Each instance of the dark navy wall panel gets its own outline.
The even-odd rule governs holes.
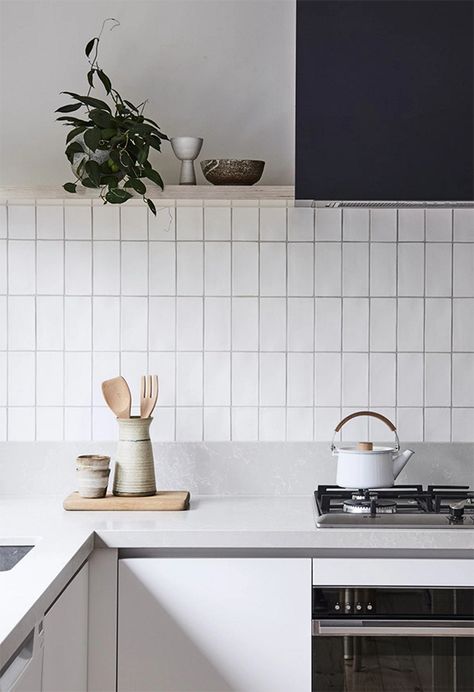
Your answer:
[[[297,0],[296,193],[298,199],[343,200],[474,200],[474,2],[470,0]]]

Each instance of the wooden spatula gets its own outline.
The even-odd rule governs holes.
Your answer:
[[[147,418],[151,417],[157,401],[159,388],[158,379],[156,375],[141,376],[140,397],[140,418]]]
[[[125,379],[121,376],[102,382],[102,390],[105,401],[114,414],[119,418],[130,418],[131,404],[131,395],[129,387]]]

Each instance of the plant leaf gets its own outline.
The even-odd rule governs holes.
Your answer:
[[[74,155],[78,153],[82,153],[84,152],[83,148],[81,144],[77,142],[71,142],[66,148],[65,153],[70,163],[72,163],[74,158]]]
[[[99,127],[103,129],[108,128],[113,126],[114,121],[110,113],[106,112],[100,109],[93,109],[89,114],[90,119]]]
[[[140,194],[144,194],[146,191],[146,187],[144,183],[140,180],[135,178],[130,178],[125,184],[126,187],[130,187]]]
[[[88,72],[87,76],[88,82],[91,88],[94,88],[93,78],[95,70],[96,69],[92,69]]]
[[[110,93],[112,87],[111,82],[109,78],[103,71],[99,69],[97,73],[108,95]]]
[[[98,185],[96,185],[90,178],[86,177],[81,180],[81,184],[85,187],[90,188],[96,188],[100,186]]]
[[[101,131],[101,135],[102,139],[107,140],[111,139],[117,132],[116,128],[106,128]]]
[[[102,175],[101,180],[101,185],[106,185],[112,188],[116,188],[117,185],[120,179],[110,173],[106,175]]]
[[[84,135],[84,141],[88,148],[92,150],[92,151],[96,151],[102,138],[101,131],[98,127],[88,128]]]
[[[120,165],[119,152],[117,149],[112,149],[110,152],[109,157],[112,161],[118,165]]]
[[[130,169],[133,168],[133,162],[128,152],[122,149],[119,154],[119,163],[122,168]]]
[[[98,38],[96,37],[92,38],[87,44],[85,48],[85,53],[87,57],[89,57],[92,50],[96,41],[98,41]]]
[[[148,139],[148,141],[151,147],[158,151],[161,151],[161,140],[157,137],[153,135],[151,135]]]
[[[155,170],[151,168],[145,170],[145,177],[152,181],[153,182],[157,185],[163,190],[164,188],[164,184],[162,179],[159,173]]]
[[[95,185],[97,187],[100,185],[101,173],[99,165],[96,161],[90,160],[85,163],[85,170],[88,175],[90,179]]]
[[[145,117],[144,116],[144,121],[149,123],[155,127],[159,130],[159,125],[153,120],[149,118]]]
[[[149,147],[150,146],[146,145],[144,147],[140,149],[137,156],[137,160],[138,164],[143,165],[147,159],[148,157],[149,151]]]
[[[130,108],[137,113],[139,113],[138,109],[134,104],[129,101],[125,99],[124,98],[124,103],[128,105],[129,107]]]
[[[118,143],[124,141],[126,138],[124,134],[120,134],[111,138],[109,142],[111,146],[113,146]]]
[[[82,107],[82,104],[78,103],[76,104],[71,104],[65,105],[55,110],[55,112],[60,113],[66,113],[75,111]]]
[[[112,188],[107,192],[106,196],[106,200],[112,204],[120,204],[126,201],[132,197],[130,193],[125,190],[121,188]]]
[[[70,193],[76,193],[76,184],[74,183],[68,182],[63,185],[64,190]]]
[[[84,125],[87,127],[91,126],[92,122],[88,121],[78,118],[76,118],[72,116],[61,116],[55,119],[58,121],[67,121],[67,124],[80,125]]]
[[[146,202],[151,212],[156,216],[157,213],[156,208],[153,202],[148,198],[147,197]]]
[[[140,122],[136,120],[132,117],[128,117],[124,122],[124,123],[129,129],[137,132],[144,136],[152,135],[156,129],[152,125],[145,123]]]
[[[80,126],[72,129],[68,134],[66,138],[66,144],[72,140],[77,136],[86,130],[88,128],[85,126]]]
[[[77,94],[73,92],[69,92],[65,91],[64,93],[70,95],[71,97],[84,104],[96,108],[106,110],[111,114],[111,109],[107,103],[99,99],[94,98],[89,96],[82,96]]]

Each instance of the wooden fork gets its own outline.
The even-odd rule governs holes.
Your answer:
[[[159,389],[158,377],[154,375],[141,376],[140,397],[140,418],[147,418],[151,417],[157,401]]]

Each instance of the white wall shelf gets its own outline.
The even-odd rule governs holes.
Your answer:
[[[149,184],[147,188],[147,195],[152,199],[171,199],[230,200],[234,199],[245,200],[273,199],[294,200],[294,186],[224,186],[202,185],[191,186],[183,185],[174,185],[166,186],[163,192],[159,187]],[[68,194],[61,186],[31,187],[4,186],[0,187],[0,201],[21,199],[26,200],[49,199],[98,199],[99,195],[97,190],[84,188],[79,185],[76,195]]]

